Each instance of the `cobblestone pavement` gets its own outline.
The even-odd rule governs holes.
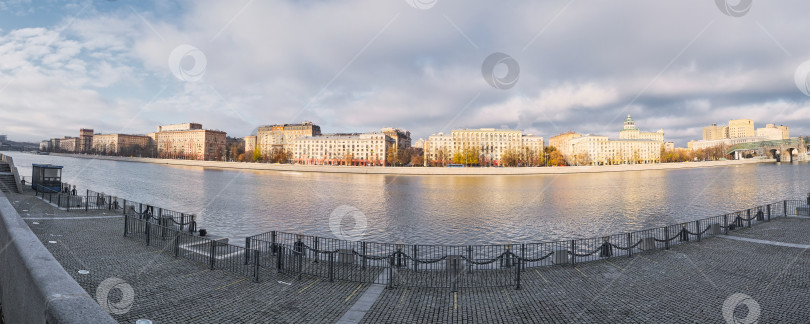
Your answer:
[[[263,271],[260,284],[226,271],[210,270],[203,264],[180,258],[174,258],[172,254],[123,237],[123,217],[89,218],[111,214],[107,211],[67,212],[37,201],[35,197],[10,194],[9,198],[16,206],[22,217],[36,217],[25,221],[68,272],[94,297],[99,300],[96,291],[106,278],[120,278],[134,290],[134,298],[131,308],[122,314],[112,314],[116,320],[130,324],[141,318],[149,319],[156,323],[192,322],[197,323],[246,323],[269,322],[276,323],[335,322],[349,309],[360,295],[368,288],[368,284],[346,283],[332,283],[314,278],[304,278],[299,281],[292,277],[276,274],[271,271]],[[112,306],[121,306],[121,311],[126,310],[122,290],[113,289],[108,296]],[[55,219],[42,219],[32,211],[40,212]],[[89,270],[90,274],[80,274],[78,270]]]
[[[416,289],[400,288],[383,290],[363,319],[364,323],[463,322],[652,322],[673,323],[724,322],[724,315],[740,318],[757,315],[760,322],[810,322],[810,271],[810,255],[805,249],[715,238],[701,241],[603,261],[528,269],[524,272],[522,288],[485,288],[463,289],[455,294],[448,289]],[[226,271],[208,270],[205,265],[184,259],[175,259],[171,254],[122,236],[123,218],[89,218],[85,219],[26,220],[28,224],[66,269],[93,297],[102,280],[112,277],[120,278],[134,289],[135,298],[130,311],[113,317],[120,321],[131,323],[140,318],[147,318],[157,322],[334,322],[341,318],[367,290],[368,285],[348,282],[329,283],[324,279],[305,277],[301,280],[263,270],[260,284]],[[734,236],[810,245],[810,219],[776,218],[771,222],[734,232]],[[93,216],[106,211],[70,213],[13,194],[9,197],[24,217],[34,217],[35,213],[56,217],[84,215]],[[752,299],[743,301],[751,306],[724,307],[724,303],[734,306],[735,293],[747,294]],[[116,289],[110,296],[113,305],[123,299]],[[78,274],[81,269],[91,271],[88,275]]]

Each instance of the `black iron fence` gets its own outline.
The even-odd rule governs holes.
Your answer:
[[[181,231],[187,231],[192,233],[197,231],[196,215],[179,212],[134,201],[89,190],[85,190],[85,195],[74,195],[71,193],[61,193],[35,192],[36,196],[60,208],[64,208],[68,211],[87,210],[107,210],[120,212],[124,215],[133,216],[153,222],[156,225],[175,228]]]
[[[249,260],[259,260],[258,251],[252,250],[230,244],[217,240],[199,236],[181,230],[174,226],[165,226],[155,222],[156,218],[147,216],[149,214],[135,215],[126,214],[124,218],[124,236],[143,242],[149,246],[153,246],[173,255],[205,264],[212,270],[225,270],[259,281],[259,269],[256,263]]]
[[[271,269],[300,278],[304,275],[356,282],[384,284],[390,287],[428,287],[457,289],[476,287],[514,287],[520,290],[521,274],[525,269],[560,264],[571,264],[620,257],[628,257],[641,252],[662,249],[719,235],[769,221],[775,217],[810,216],[810,197],[808,201],[788,200],[703,219],[633,232],[598,237],[551,242],[493,245],[419,245],[348,241],[329,238],[274,231],[246,238],[246,248],[258,251],[258,260],[254,260],[262,269]]]

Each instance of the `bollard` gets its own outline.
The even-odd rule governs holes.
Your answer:
[[[245,259],[244,263],[245,265],[249,264],[250,260],[250,253],[248,253],[250,249],[251,245],[251,241],[249,237],[246,237],[245,241],[245,251],[246,251],[245,255]]]
[[[125,215],[126,215],[126,211],[127,201],[126,199],[123,199],[123,203],[122,214]]]
[[[329,280],[330,282],[334,282],[334,266],[335,260],[334,262],[335,254],[336,253],[329,253],[328,255],[329,263],[328,274]]]
[[[784,200],[783,203],[783,216],[786,217],[787,217],[787,200]]]
[[[67,205],[66,207],[68,213],[70,210],[71,204],[71,200],[72,196],[68,195],[67,198]]]
[[[680,232],[680,236],[679,240],[682,242],[688,242],[689,240],[689,234],[687,231],[686,227],[683,225],[682,224],[682,228]]]
[[[62,193],[58,194],[57,205],[57,207],[61,207],[61,194]]]
[[[185,214],[183,213],[181,213],[180,219],[180,223],[179,225],[181,233],[184,229],[185,221]]]
[[[215,263],[216,245],[216,241],[212,240],[210,240],[211,245],[210,252],[210,260],[209,258],[210,266],[210,270],[214,270],[215,268]]]
[[[257,283],[260,281],[259,278],[259,263],[260,251],[258,250],[253,250],[254,260],[254,282]]]
[[[124,232],[123,236],[126,237],[128,233],[129,216],[124,216]]]
[[[727,215],[723,215],[723,219],[724,225],[725,233],[727,236],[729,231],[728,226],[728,222]]]
[[[750,229],[751,226],[751,219],[752,221],[751,213],[751,209],[748,209],[747,208],[746,213],[747,224]]]
[[[696,220],[695,223],[696,223],[697,235],[697,241],[699,242],[701,241],[702,231],[700,225],[700,220]]]
[[[665,226],[664,228],[664,232],[665,236],[664,237],[665,249],[667,250],[669,249],[669,245],[668,226]]]
[[[770,221],[771,217],[771,208],[770,204],[768,204],[766,210],[767,208],[767,221]]]
[[[760,208],[757,213],[756,215],[758,223],[764,221],[764,214]]]

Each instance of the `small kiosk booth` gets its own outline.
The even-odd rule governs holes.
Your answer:
[[[32,189],[38,192],[56,193],[61,192],[62,188],[61,175],[63,166],[57,166],[49,164],[33,164],[32,184]]]

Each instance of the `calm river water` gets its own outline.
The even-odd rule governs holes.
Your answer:
[[[354,207],[368,219],[363,239],[371,241],[428,244],[472,244],[543,241],[618,233],[698,219],[784,199],[804,199],[810,190],[810,163],[783,164],[767,163],[738,166],[683,170],[524,176],[413,176],[309,173],[231,170],[83,159],[12,152],[2,152],[11,156],[22,175],[31,176],[31,163],[50,163],[64,166],[63,181],[78,185],[80,192],[89,189],[179,211],[197,214],[199,226],[214,234],[229,237],[234,243],[243,244],[245,236],[276,230],[334,237],[329,225],[330,213]],[[346,216],[344,226],[352,227],[351,217]]]

